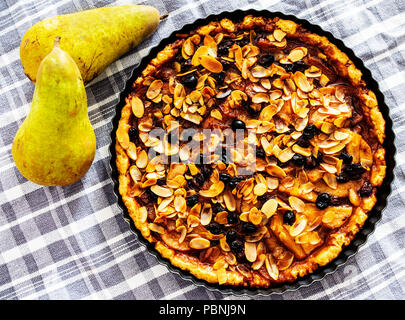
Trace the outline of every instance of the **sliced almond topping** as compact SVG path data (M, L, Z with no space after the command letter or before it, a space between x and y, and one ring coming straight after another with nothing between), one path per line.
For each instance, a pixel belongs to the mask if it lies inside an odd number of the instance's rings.
M266 193L267 191L267 187L265 183L259 183L254 187L253 191L255 195L260 196Z
M281 42L283 40L286 35L287 34L283 31L279 29L275 29L273 33L274 39L279 42Z
M263 103L271 101L270 100L269 96L265 93L257 93L254 97L253 95L252 102L255 103L259 103L257 104Z
M132 165L129 170L130 174L131 177L133 181L138 182L141 180L142 176L141 172L140 171L137 166Z
M293 75L293 79L298 88L299 88L304 92L309 92L313 89L313 85L308 81L308 79L302 72L298 71Z
M221 268L216 271L217 275L217 277L219 285L225 284L227 280L227 273L225 268Z
M292 149L288 148L286 148L278 154L278 159L282 162L284 163L290 160L291 160L295 153Z
M181 212L185 212L187 205L186 207L186 202L184 197L182 196L176 196L174 200L174 206L176 210L176 211Z
M171 189L159 186L160 185L155 185L151 187L151 191L157 195L164 198L169 197L173 194L173 191Z
M200 190L199 193L201 196L210 198L218 196L224 189L224 184L222 181L218 181L217 183L212 184L208 190Z
M202 238L193 238L192 240L191 238L189 245L191 248L200 250L205 249L210 247L210 241L206 239Z
M249 242L245 242L245 255L247 260L251 262L253 262L255 261L257 257L257 253L256 244L254 243Z
M326 172L323 177L323 179L328 186L333 189L337 189L337 182L335 174L334 174L327 172Z
M259 210L255 207L253 207L249 212L249 221L255 225L259 225L261 223L262 219L262 214L260 210Z
M271 164L266 167L266 172L273 176L280 178L282 178L286 177L286 173L283 169L276 165L272 164Z
M278 206L278 203L276 199L268 199L263 205L261 209L261 211L265 214L267 218L269 218L275 214Z
M182 54L184 59L186 60L194 54L194 45L190 38L187 38L183 44L182 49Z
M200 65L200 61L199 58L203 55L208 55L209 46L200 46L196 51L193 56L192 61L191 59L191 64L194 66L198 66Z
M271 71L268 69L261 66L255 66L251 71L252 76L256 78L263 78L271 76Z
M137 149L135 144L131 142L129 142L127 152L127 156L128 154L129 158L135 161L137 160Z
M295 237L303 232L307 225L307 220L304 218L302 218L298 223L296 222L290 230L290 232L289 232L292 237Z
M160 80L154 80L149 87L146 93L146 97L149 99L153 100L154 99L160 94L163 84L164 83Z
M306 54L306 48L300 47L298 48L294 48L289 54L287 58L292 62L295 62L301 60Z
M147 220L147 214L148 216L147 208L144 206L140 207L137 211L136 210L138 218L140 222L145 223Z
M148 228L152 231L160 234L164 234L165 233L165 229L161 226L157 224L153 223L150 223L148 226Z
M279 276L279 271L277 266L271 254L267 254L266 256L265 263L266 269L270 277L274 279L275 280L277 280Z
M289 199L289 203L292 209L298 212L304 212L305 207L305 203L299 198L294 196L290 196Z
M148 156L145 150L142 150L138 155L137 157L136 164L137 167L142 169L146 167L149 161Z
M209 71L214 73L218 73L222 72L223 68L221 63L216 59L215 58L208 55L201 55L199 58L201 65Z
M140 118L144 115L144 105L142 101L139 97L136 96L131 99L131 103L132 111L135 117Z
M266 256L265 254L260 254L256 261L252 264L252 269L254 270L258 270L262 267L265 262Z
M201 224L205 226L209 224L211 222L212 216L212 210L210 205L204 204L204 206L201 213L201 219L200 217Z

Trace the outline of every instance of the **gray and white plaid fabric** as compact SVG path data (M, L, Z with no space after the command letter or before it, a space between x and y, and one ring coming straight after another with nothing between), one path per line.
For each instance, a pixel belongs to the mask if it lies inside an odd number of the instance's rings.
M320 26L345 42L364 62L380 85L390 109L396 135L397 161L393 190L381 220L367 242L347 264L322 280L293 292L258 298L263 299L405 299L405 218L404 214L405 192L405 5L405 0L257 0L162 0L140 1L76 0L0 0L0 271L0 299L231 299L236 297L207 290L181 278L160 264L137 240L122 217L114 195L109 168L109 135L112 128L111 121L119 95L131 70L152 47L183 25L206 15L232 9L263 8L295 15ZM34 86L24 74L19 58L19 44L26 30L35 23L47 17L102 6L129 3L153 4L162 13L169 13L168 19L164 20L155 34L129 54L115 62L87 87L89 116L96 133L98 146L95 160L90 170L82 180L68 187L41 187L24 179L15 167L11 154L11 145L14 135L29 111Z

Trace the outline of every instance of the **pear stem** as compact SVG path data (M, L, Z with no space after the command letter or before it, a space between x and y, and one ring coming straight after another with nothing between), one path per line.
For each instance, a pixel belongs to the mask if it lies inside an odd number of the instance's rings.
M167 18L169 14L167 13L165 14L164 14L160 16L160 20L163 20Z
M61 38L62 37L59 36L55 37L54 43L54 47L55 47L59 48L60 46L60 42Z

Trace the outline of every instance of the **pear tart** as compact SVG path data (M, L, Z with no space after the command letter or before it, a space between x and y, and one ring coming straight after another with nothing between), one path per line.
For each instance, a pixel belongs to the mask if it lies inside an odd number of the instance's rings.
M166 46L147 66L133 84L133 90L126 100L116 133L116 162L119 173L119 191L132 219L144 238L155 244L156 250L174 265L208 282L235 286L268 287L275 283L291 282L330 262L347 246L362 226L376 202L376 193L385 176L385 151L383 147L385 123L379 109L375 94L367 88L361 73L347 56L326 38L310 32L295 22L274 18L248 16L241 21L224 20L212 22L187 34L178 34L175 42ZM226 132L243 132L237 144L225 143ZM191 140L198 142L202 149L192 150L187 146ZM162 140L150 133L156 128L164 132ZM196 130L194 135L185 139L181 134L190 129ZM172 143L174 131L179 135L179 143Z

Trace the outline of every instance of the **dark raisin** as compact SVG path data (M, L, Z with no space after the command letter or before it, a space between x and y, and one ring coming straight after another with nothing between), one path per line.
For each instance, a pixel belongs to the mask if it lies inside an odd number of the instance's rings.
M147 187L146 192L149 198L152 202L156 202L158 200L158 196L149 188L148 189Z
M184 75L186 76L182 77L182 84L183 84L187 87L191 89L194 89L196 87L198 80L196 76L192 73L193 74Z
M315 125L311 124L310 123L303 131L302 138L308 140L312 139L315 135L319 134L319 130L318 129Z
M353 159L353 157L349 154L345 152L341 152L341 153L338 158L343 160L343 163L346 164L351 164Z
M310 145L309 141L304 139L305 138L300 137L297 141L296 143L298 143L296 144L303 148L307 148L311 146Z
M320 152L318 152L317 157L316 156L315 160L318 166L323 160L323 154Z
M189 197L188 197L186 202L187 206L192 207L198 203L199 199L197 194L193 195Z
M229 183L230 188L233 189L237 186L237 184L243 180L245 179L242 177L232 177Z
M220 60L220 61L222 65L224 70L227 70L231 68L232 66L233 68L233 62L223 59Z
M321 210L325 209L329 206L330 202L330 198L331 198L329 194L327 193L323 193L319 194L316 200L316 204L317 208L321 209Z
M248 44L250 41L249 36L244 36L242 39L238 40L236 40L237 43L241 48Z
M303 71L308 68L308 66L304 61L300 60L293 63L293 72L299 71Z
M244 122L240 120L233 120L231 125L233 130L235 131L238 130L242 130L246 129L246 126Z
M205 181L204 176L200 173L196 175L193 180L194 180L194 181L197 185L198 186L200 187L203 186L203 185Z
M313 169L317 167L317 162L315 157L311 155L311 156L306 158L306 163L305 161L304 167L307 169Z
M277 166L281 167L279 168L283 168L287 167L290 162L290 160L289 160L285 162L281 162L278 158L277 160Z
M219 85L223 83L225 79L225 75L226 76L224 72L219 72L221 73L212 73L211 76L212 77L216 80L217 84L219 84Z
M131 127L128 131L129 138L131 142L136 142L137 137L138 135L138 131L136 127Z
M213 170L211 166L209 165L203 165L201 168L201 172L205 180L209 179L211 176Z
M166 178L164 177L165 178L161 178L157 180L157 184L160 186L162 186L166 184Z
M218 46L217 51L218 56L228 56L228 52L231 47L232 47L233 43L232 41L228 40L222 40Z
M336 196L331 196L330 199L329 205L333 206L337 206L341 205L343 201L341 200L343 199Z
M252 234L256 232L257 231L257 227L253 224L249 222L243 222L242 225L242 232L248 234Z
M212 233L213 234L218 234L222 233L222 227L219 223L215 222L211 222L210 224L206 226L206 229Z
M370 182L366 181L362 186L359 191L359 195L362 197L367 197L371 195L373 190L373 187Z
M266 155L263 149L256 149L256 158L265 158Z
M232 225L237 223L238 221L238 215L235 213L229 213L227 217L228 224L231 224Z
M233 230L229 230L226 234L226 242L229 244L236 240L237 238L237 233Z
M289 210L288 210L284 212L283 217L283 222L284 224L293 225L296 219L295 213L293 211Z
M242 253L244 250L244 246L242 242L238 240L233 241L230 245L230 248L233 253Z
M213 208L213 212L216 213L224 211L226 211L226 210L223 206L219 204L215 204Z
M294 68L293 64L286 64L282 66L284 68L286 72L294 72Z
M270 197L269 193L266 193L262 195L257 197L257 201L258 200L264 203L265 202L270 199Z
M345 183L349 181L349 178L344 174L342 173L336 176L336 178L337 182L340 183Z
M229 174L225 173L220 173L219 176L220 181L224 182L224 184L226 184L231 180L231 176Z
M293 161L294 165L299 166L303 166L305 164L306 160L306 159L303 155L296 153L292 158L292 163Z
M270 54L266 54L264 55L263 55L259 58L258 63L263 66L268 67L274 62L274 56Z
M360 165L361 164L356 163L352 163L344 166L343 171L347 176L350 180L359 180L364 172L367 170Z

